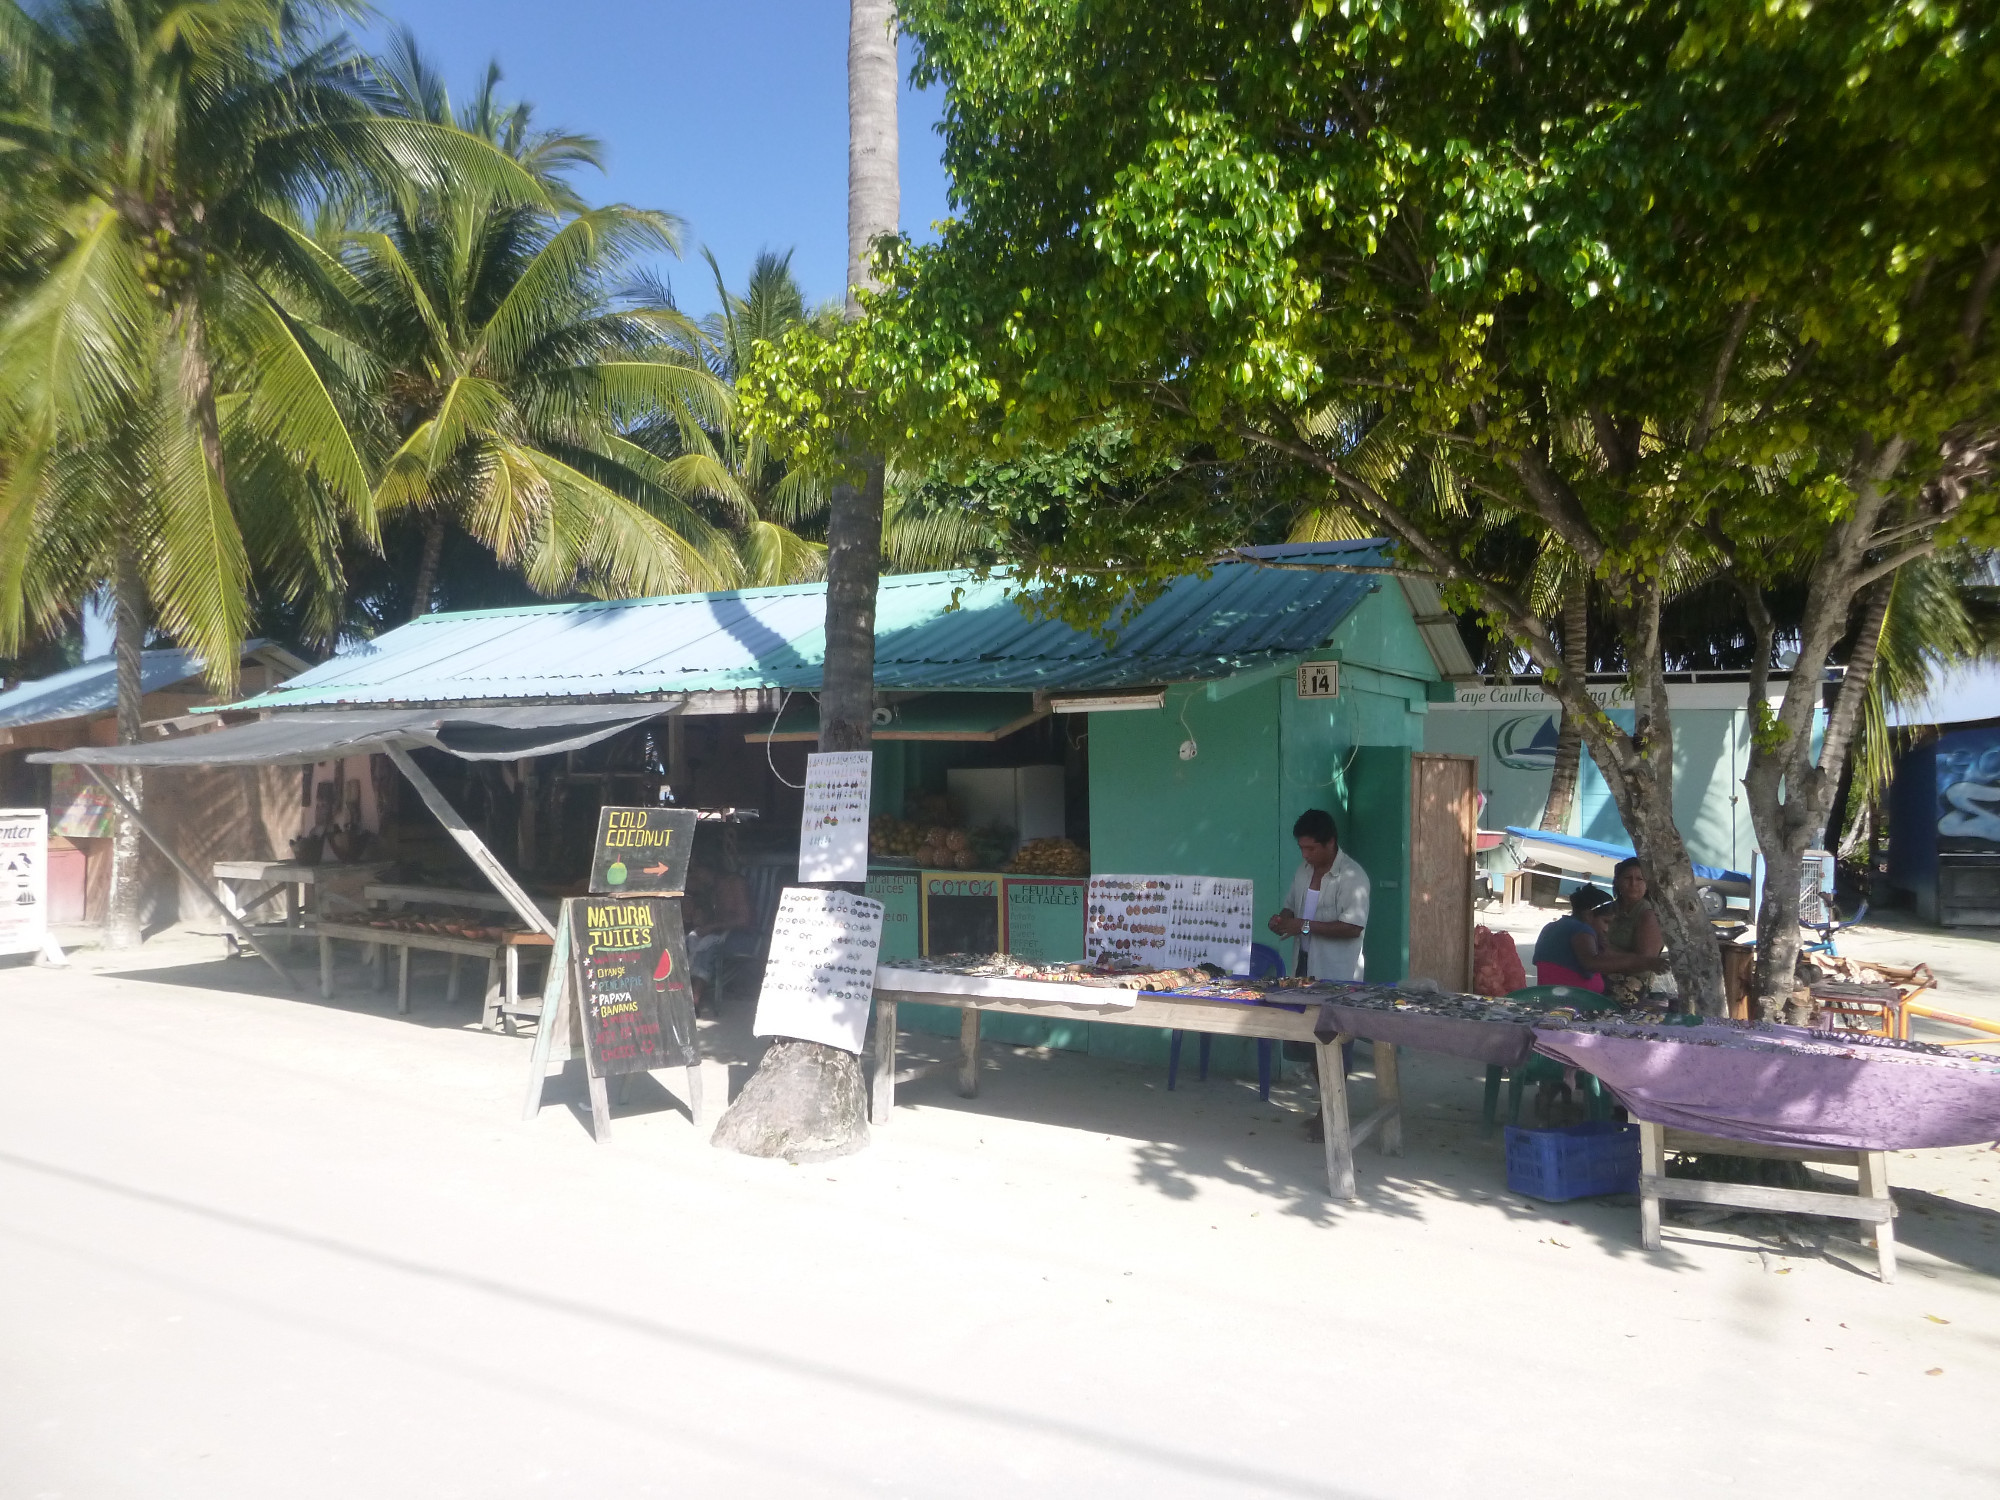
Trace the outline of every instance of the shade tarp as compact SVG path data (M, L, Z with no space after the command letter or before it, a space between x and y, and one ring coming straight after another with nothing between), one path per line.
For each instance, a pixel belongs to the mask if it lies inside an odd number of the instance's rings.
M468 760L512 760L580 749L646 720L675 711L677 704L561 704L279 713L257 721L132 745L83 747L35 753L27 758L35 763L158 767L300 765L396 749L439 749Z
M1857 1033L1828 1034L1768 1024L1750 1029L1711 1020L1694 1027L1653 1025L1622 1017L1598 1029L1537 1027L1535 1050L1596 1076L1636 1118L1676 1129L1768 1145L1856 1150L1900 1150L1979 1144L2000 1138L2000 1060L1973 1055L1941 1056Z

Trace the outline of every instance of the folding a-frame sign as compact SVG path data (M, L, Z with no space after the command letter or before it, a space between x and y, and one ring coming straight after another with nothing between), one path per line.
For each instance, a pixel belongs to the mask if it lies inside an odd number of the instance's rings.
M250 928L146 823L107 771L129 768L302 765L385 752L420 794L427 806L525 924L553 940L555 928L410 756L415 748L439 749L468 760L514 760L583 748L645 720L676 712L678 702L605 704L548 704L478 708L285 711L252 722L140 744L37 752L27 758L36 763L80 765L135 822L193 887L203 893L233 931L291 986L295 981Z

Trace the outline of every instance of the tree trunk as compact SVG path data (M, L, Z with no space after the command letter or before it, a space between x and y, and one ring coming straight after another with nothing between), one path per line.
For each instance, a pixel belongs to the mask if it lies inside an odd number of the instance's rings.
M1582 725L1579 717L1563 709L1549 793L1539 827L1544 831L1566 832L1579 784L1583 741ZM1575 570L1565 589L1562 612L1562 651L1565 675L1580 684L1586 680L1588 669L1588 577L1579 561L1573 564Z
M880 567L885 464L879 455L858 460L862 483L835 486L828 522L825 641L819 748L822 752L867 750L872 742L874 699L874 623ZM858 1056L820 1043L777 1037L741 1094L718 1123L712 1143L747 1154L817 1161L857 1151L868 1143L866 1088ZM874 288L867 261L873 241L898 229L897 70L893 0L851 0L848 70L850 123L847 317L861 316L856 288Z
M143 686L142 653L146 629L146 593L136 549L130 542L120 543L114 561L114 641L117 697L116 722L118 744L136 744L141 736ZM131 949L141 943L145 881L144 836L135 821L122 809L114 809L112 861L105 940L111 949ZM134 767L116 771L120 790L135 808L143 809L143 772Z
M1652 579L1629 584L1633 596L1617 608L1620 638L1631 670L1635 724L1627 737L1600 710L1594 713L1578 679L1564 707L1577 709L1584 737L1605 780L1648 877L1650 899L1657 912L1676 984L1685 1007L1702 1014L1724 1015L1726 1002L1718 947L1691 868L1691 860L1675 820L1673 801L1673 738L1659 631L1660 584Z
M413 600L410 619L415 621L428 613L438 572L447 523L442 514L434 514L426 521L423 548L413 589Z
M1872 583L1864 594L1847 668L1815 757L1812 747L1810 706L1822 697L1819 666L1826 654L1798 657L1787 699L1804 683L1811 695L1802 730L1785 723L1785 733L1754 735L1750 763L1745 779L1746 796L1765 865L1764 898L1758 913L1756 992L1767 999L1789 994L1794 987L1801 940L1799 921L1805 852L1823 840L1864 697L1873 673L1894 581L1893 573ZM1816 579L1809 592L1801 640L1825 639L1826 629L1814 614L1835 608L1834 594ZM1761 694L1761 683L1752 681L1752 694ZM1848 611L1840 606L1841 624Z

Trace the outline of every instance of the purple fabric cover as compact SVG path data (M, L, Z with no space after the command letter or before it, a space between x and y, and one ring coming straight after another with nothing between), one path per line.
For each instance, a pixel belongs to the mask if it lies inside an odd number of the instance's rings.
M1647 1027L1621 1021L1620 1030L1644 1029L1647 1037L1615 1036L1588 1030L1536 1028L1535 1050L1598 1077L1636 1119L1739 1141L1848 1150L1894 1150L1979 1144L2000 1138L2000 1066L1967 1058L1934 1058L1908 1051L1890 1057L1879 1042L1778 1026L1760 1025L1752 1032L1708 1022L1699 1027ZM1737 1045L1701 1044L1710 1037Z
M1485 1021L1422 1014L1415 1011L1386 1011L1323 1001L1314 1033L1327 1042L1338 1033L1510 1068L1525 1062L1534 1048L1535 1032L1525 1023Z

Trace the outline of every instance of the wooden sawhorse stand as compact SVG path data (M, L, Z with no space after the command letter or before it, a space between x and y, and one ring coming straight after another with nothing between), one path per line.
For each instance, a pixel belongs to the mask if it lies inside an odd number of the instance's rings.
M1879 1280L1886 1285L1894 1281L1896 1269L1893 1218L1895 1211L1888 1184L1885 1152L1775 1146L1668 1129L1662 1125L1640 1121L1642 1172L1640 1188L1642 1245L1647 1250L1661 1249L1661 1204L1666 1201L1696 1202L1776 1213L1810 1214L1851 1219L1875 1225ZM1664 1157L1667 1151L1727 1155L1757 1159L1854 1165L1860 1174L1855 1195L1666 1177Z

